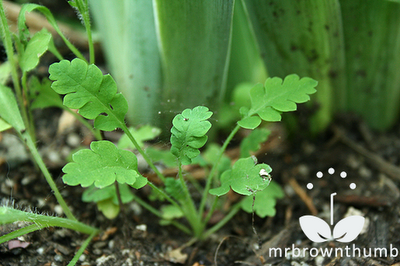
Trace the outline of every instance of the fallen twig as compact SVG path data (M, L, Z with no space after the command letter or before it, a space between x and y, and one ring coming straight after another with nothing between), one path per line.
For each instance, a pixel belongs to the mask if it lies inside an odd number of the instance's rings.
M343 131L338 128L334 128L335 134L338 138L341 141L352 149L359 153L369 160L372 166L373 166L378 170L390 177L396 180L400 181L400 168L384 160L383 158L376 154L369 151L346 136Z

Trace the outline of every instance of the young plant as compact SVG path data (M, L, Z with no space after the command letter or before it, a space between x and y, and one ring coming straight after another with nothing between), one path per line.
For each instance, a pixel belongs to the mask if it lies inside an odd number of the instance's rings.
M57 93L64 94L64 103L68 108L79 109L79 114L88 119L94 119L94 127L104 131L110 131L120 128L151 168L157 175L163 185L155 186L139 173L135 154L117 147L109 141L93 141L89 149L79 151L73 155L73 162L68 163L63 169L64 174L63 181L69 185L87 187L92 186L83 199L90 200L97 202L107 201L107 205L118 203L120 208L131 196L124 192L125 201L122 200L120 186L138 189L148 184L169 204L160 211L155 209L144 201L134 196L137 202L166 222L174 225L198 239L204 239L221 227L241 208L249 212L249 200L244 200L233 206L225 218L211 228L207 228L207 223L219 203L219 197L226 194L230 189L241 195L269 199L270 205L256 204L254 210L261 215L271 214L275 199L283 195L275 184L273 193L263 194L262 191L266 189L271 182L270 173L272 169L266 164L257 164L255 157L249 156L237 160L231 168L220 174L218 172L223 155L229 143L240 128L255 129L264 121L281 121L281 112L296 111L296 103L302 103L309 100L309 94L314 93L317 82L309 78L300 78L296 75L288 75L283 82L280 78L268 78L264 85L258 84L250 90L251 108L241 108L242 119L238 123L222 146L218 148L218 154L212 165L204 187L200 189L203 196L200 203L195 202L187 182L195 182L185 178L184 166L195 162L200 154L200 150L207 142L207 133L212 125L208 120L213 114L208 108L203 106L187 109L173 118L171 132L171 152L176 158L178 173L177 177L166 177L155 167L154 163L135 138L125 123L124 119L127 112L127 103L123 95L117 92L116 83L110 75L103 75L98 67L79 59L70 61L64 60L49 67L50 79L54 81L52 87ZM247 155L257 144L249 142L243 149L242 155ZM186 217L190 228L174 218ZM108 196L101 197L96 189L107 190ZM266 138L265 134L255 131L261 140ZM219 187L210 187L216 183L221 183ZM116 216L115 209L110 218ZM207 200L212 197L211 203Z
M72 213L57 187L51 175L43 161L36 146L36 139L33 120L31 112L31 108L37 107L42 108L50 106L61 106L59 96L49 89L49 83L44 80L41 84L35 76L31 78L32 84L28 84L28 77L31 71L36 68L42 55L47 51L51 51L60 61L62 57L58 52L53 44L52 35L45 29L38 32L31 37L25 23L25 13L36 10L44 14L50 23L60 35L70 49L79 57L85 59L82 55L67 39L60 31L54 18L48 9L42 6L34 4L27 4L22 6L18 19L18 34L11 35L5 14L2 0L0 0L0 35L6 51L9 69L11 75L16 97L11 89L2 83L0 85L0 111L1 131L12 127L30 151L35 163L41 171L67 218L59 217L53 217L15 209L11 206L0 206L0 225L8 224L20 221L33 223L18 230L0 237L0 244L25 234L47 227L54 226L67 228L89 235L73 258L69 265L75 264L93 237L100 232L97 228L80 223ZM78 118L87 126L92 128L84 119ZM77 0L82 7L86 4L81 0ZM36 87L36 92L30 89ZM14 56L14 47L17 53ZM99 132L93 131L94 135ZM89 14L82 15L84 17Z

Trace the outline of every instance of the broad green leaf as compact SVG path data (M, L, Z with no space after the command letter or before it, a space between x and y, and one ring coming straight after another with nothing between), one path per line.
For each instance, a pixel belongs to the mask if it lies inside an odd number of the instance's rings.
M84 61L77 58L71 61L63 60L58 63L54 63L49 67L50 79L56 81L52 84L52 88L59 94L67 94L64 98L64 105L72 109L79 109L79 113L84 117L88 119L94 119L94 127L104 131L111 131L124 125L124 118L126 114L128 106L126 101L122 94L117 93L117 87L113 78L109 75L103 75L100 69L94 65L89 65Z
M224 97L225 86L228 68L234 0L172 0L168 1L162 0L154 0L154 11L160 51L163 77L162 106L166 112L161 113L170 121L168 116L185 108L192 108L199 105L206 105L215 111Z
M16 130L20 133L24 132L25 131L25 127L17 102L13 93L11 89L1 84L0 85L0 116L3 120L9 124Z
M145 125L137 129L132 127L129 128L129 130L132 135L135 139L139 145L139 146L143 148L144 146L144 142L146 141L155 139L161 132L160 128L153 127L149 125ZM135 149L134 145L133 144L130 140L128 136L124 133L121 137L118 142L117 147L121 149Z
M22 55L19 63L22 71L27 72L32 70L38 65L40 57L48 50L52 37L51 33L50 33L45 28L33 35L33 36L29 41L27 45L25 50Z
M267 188L263 190L256 193L255 196L254 207L253 204L253 195L250 195L241 201L241 208L245 211L249 213L255 212L259 217L263 218L267 216L275 216L276 210L275 211L276 200L282 198L283 198L284 194L280 186L276 182L272 181Z
M217 188L210 189L209 193L217 196L221 196L229 192L230 188L237 193L243 195L251 195L256 192L264 189L270 184L270 180L266 174L271 172L272 170L270 166L265 164L257 164L255 157L240 158L233 166L231 170L227 170L222 174L220 182L221 182L221 186Z
M227 96L230 95L230 91L233 89L234 96L238 86L242 87L243 82L245 82L252 87L255 84L259 82L264 82L268 75L256 39L242 0L235 1L232 31L232 40L227 85ZM243 101L250 103L250 101L247 96L239 100L239 99L235 97L237 99L242 103L236 106L243 106L247 105ZM234 100L236 105L238 103Z
M342 20L339 0L333 0L318 1L312 0L296 1L288 0L241 0L244 4L263 59L269 75L273 77L284 77L294 72L303 77L311 77L319 82L318 92L313 99L320 105L318 111L313 118L310 126L312 131L317 132L327 126L330 122L332 113L336 107L345 104L333 95L342 92L346 89L346 72L344 50L346 45L350 45L343 38ZM364 5L368 6L365 1L361 0ZM356 7L351 10L360 10ZM355 27L343 27L352 29ZM360 47L358 44L353 47ZM352 1L342 1L347 3Z
M345 43L345 59L346 69L344 73L347 78L347 87L343 88L339 87L335 88L334 104L339 106L343 110L358 113L368 125L377 130L383 131L398 123L400 107L400 76L398 72L400 65L400 46L398 41L400 37L400 6L399 2L363 0L343 1L339 0L342 17L343 32Z
M104 50L108 68L115 79L118 85L119 90L123 93L127 100L129 107L129 111L127 117L132 125L137 125L150 124L156 126L168 124L169 126L171 120L161 121L158 112L163 110L161 103L160 105L162 94L162 79L161 64L155 24L153 5L153 1L131 0L121 0L117 1L103 0L89 0L91 14L97 27L102 43L102 47Z
M258 115L262 119L266 121L281 121L281 112L295 111L297 107L296 103L303 103L309 100L309 94L312 94L316 92L314 87L318 84L315 80L306 77L301 79L296 74L291 74L286 77L283 82L281 78L268 78L265 83L265 86L258 84L252 88L250 92L251 102L251 107L247 114L238 124L240 125L244 123L245 126L255 126L257 121L248 120L254 115Z
M245 139L243 139L240 145L240 156L243 157L247 157L252 155L251 153L256 151L260 148L260 144L264 142L268 139L269 134L271 133L269 129L263 128L259 128L261 129L256 129L251 132Z
M51 87L51 81L46 78L43 78L41 83L36 76L31 76L33 77L29 80L30 94L33 101L30 107L33 109L37 108L58 107L62 108L63 106L62 100L59 94L56 93Z
M87 187L93 184L98 188L103 188L112 184L116 181L121 184L125 183L134 186L135 182L139 182L143 187L145 178L139 175L137 167L137 159L134 153L124 150L119 149L112 143L108 141L93 141L90 146L90 150L88 149L81 150L73 155L73 162L69 163L62 169L65 174L63 178L64 183L73 186L80 185L83 187Z
M182 164L186 165L191 163L193 158L197 157L200 153L199 149L206 143L207 139L206 134L211 127L211 123L206 119L211 118L212 114L207 107L199 106L192 109L186 109L180 114L176 115L172 122L173 126L171 130L171 153L175 155Z

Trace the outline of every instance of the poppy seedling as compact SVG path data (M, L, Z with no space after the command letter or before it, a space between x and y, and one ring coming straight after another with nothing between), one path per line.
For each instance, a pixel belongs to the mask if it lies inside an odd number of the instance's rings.
M125 118L128 108L126 100L117 90L116 84L110 75L103 75L97 66L88 64L79 58L71 61L64 60L49 67L50 79L54 81L52 87L58 94L64 94L64 103L67 107L77 109L82 116L88 119L94 119L94 127L99 130L110 131L120 128L124 131L123 142L126 148L128 139L162 181L162 186L155 186L138 172L136 154L117 147L107 140L91 142L90 149L81 150L73 155L73 162L68 163L63 169L64 173L63 182L69 185L93 186L84 195L84 201L95 201L102 210L110 207L115 211L110 213L108 217L115 217L118 210L112 207L134 199L125 191L129 186L138 189L149 184L160 197L169 203L160 212L136 197L138 202L162 219L164 224L172 224L199 239L203 239L222 226L240 209L249 210L246 198L233 207L224 219L211 228L207 229L207 223L215 209L219 205L218 200L231 189L240 195L261 198L270 204L256 205L255 212L261 216L271 214L276 198L282 197L282 193L278 185L273 186L275 193L261 194L271 183L271 167L266 164L258 164L255 157L250 156L250 151L257 149L260 141L264 141L270 132L257 128L263 121L281 121L281 113L296 110L297 104L309 100L309 94L314 93L317 82L309 78L300 78L296 75L289 75L283 81L279 78L268 78L264 85L258 83L250 91L251 107L240 109L242 117L226 140L222 147L213 147L216 155L212 162L203 164L205 168L212 167L203 187L198 188L198 183L185 177L184 166L199 162L201 154L200 149L208 142L207 134L212 125L209 119L213 114L207 107L201 106L185 110L173 118L171 132L171 154L175 156L178 173L177 177L165 177L155 166L153 161L143 148L143 143L135 138L125 123ZM242 157L220 175L220 164L227 146L240 128L255 130L251 139L246 139L241 147ZM187 184L188 179L203 195L199 205L195 202ZM114 195L120 190L110 187L119 185L124 188L124 200L116 201L122 197ZM184 216L189 223L190 229L176 219ZM108 191L102 197L96 189ZM220 186L210 187L219 182Z

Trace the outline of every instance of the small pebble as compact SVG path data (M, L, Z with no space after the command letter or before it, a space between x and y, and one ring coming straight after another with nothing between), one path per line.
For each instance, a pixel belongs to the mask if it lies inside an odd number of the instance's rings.
M37 253L40 255L43 255L44 254L44 250L46 250L42 247L41 247L37 249Z
M69 146L74 148L79 146L81 142L81 138L76 134L74 133L70 133L72 134L69 134L66 140L66 142Z
M61 216L63 213L62 207L60 205L56 205L54 208L54 210L57 214L57 215Z
M83 254L79 257L79 261L83 261L82 262L86 259L86 255L84 254Z
M136 229L139 230L146 232L147 230L147 225L145 224L140 224L142 225L138 225L137 224Z
M115 242L112 240L108 242L108 247L111 249L113 249L115 245Z
M64 261L63 260L63 259L62 255L57 254L54 256L54 260L60 262Z
M56 151L49 151L47 157L48 155L48 159L53 163L57 163L61 162L61 159L59 153Z
M318 266L322 266L324 261L324 258L321 256L317 256L315 259L315 265Z

